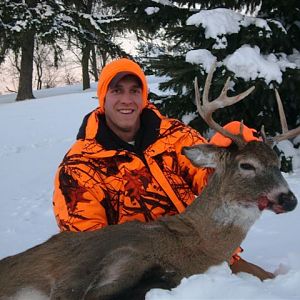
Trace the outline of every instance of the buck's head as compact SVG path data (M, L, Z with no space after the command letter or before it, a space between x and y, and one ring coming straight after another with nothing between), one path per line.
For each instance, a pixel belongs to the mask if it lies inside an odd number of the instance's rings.
M278 93L276 90L276 97L279 109L283 133L273 138L267 138L262 127L262 141L256 141L246 142L243 135L243 124L241 124L239 135L228 131L215 122L212 117L212 113L218 109L231 105L241 100L252 92L255 87L252 87L243 93L233 97L228 97L227 94L229 79L227 81L219 97L213 101L208 102L208 94L211 83L212 77L216 64L214 64L206 79L203 96L203 104L201 104L199 91L197 80L195 80L195 97L198 111L206 123L213 129L232 140L232 144L229 148L224 148L209 144L203 144L190 147L183 147L182 153L189 158L194 165L198 167L207 167L216 169L213 176L216 179L210 184L217 184L216 188L221 195L220 196L228 201L234 201L244 206L257 206L260 210L269 209L276 213L280 213L293 210L297 204L297 199L290 190L287 183L280 172L280 162L278 157L273 149L273 145L278 141L293 137L300 134L300 127L292 130L288 131L281 101Z
M228 148L219 147L214 145L206 144L202 144L183 148L182 152L196 167L209 167L215 169L212 179L210 183L218 196L223 199L234 202L246 207L250 207L256 206L261 210L268 209L277 213L281 213L293 210L296 206L298 200L290 190L287 183L280 172L280 163L277 155L273 149L264 142L256 141L246 143L241 149L234 144Z

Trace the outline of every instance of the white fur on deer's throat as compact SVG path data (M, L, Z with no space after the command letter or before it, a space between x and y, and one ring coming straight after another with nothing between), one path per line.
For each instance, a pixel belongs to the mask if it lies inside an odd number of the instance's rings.
M223 225L228 225L233 224L231 225L239 226L243 231L247 232L254 222L258 219L262 212L258 209L257 205L245 206L239 203L232 203L224 202L220 207L216 209L212 216L212 217L218 224Z

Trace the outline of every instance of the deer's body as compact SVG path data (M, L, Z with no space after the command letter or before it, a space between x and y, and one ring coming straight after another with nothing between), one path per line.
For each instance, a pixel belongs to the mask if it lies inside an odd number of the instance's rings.
M107 227L97 231L80 233L64 232L54 236L44 243L15 256L9 257L0 261L0 299L8 299L24 289L34 289L53 299L120 299L124 299L129 292L128 299L142 299L146 291L153 287L175 287L183 277L205 272L209 267L229 260L233 252L242 242L251 226L260 215L259 203L261 198L267 196L270 201L278 203L281 194L291 194L278 168L278 160L276 155L266 144L259 142L250 142L242 151L218 152L218 156L222 157L222 165L216 169L203 193L180 215L165 217L149 223L132 222ZM241 170L238 166L244 158L248 159L251 152L251 162L262 167L255 176L251 170ZM194 150L199 151L195 146L190 154L188 148L186 155L197 165L198 153L195 157ZM295 198L293 194L290 201L291 209L295 207ZM206 152L212 145L200 145ZM136 286L140 291L134 293ZM143 280L146 284L139 286Z
M184 214L179 216L165 217L158 221L149 223L131 222L120 225L112 226L92 232L77 233L71 232L64 232L54 236L46 242L25 252L5 259L0 262L0 296L11 296L22 288L33 288L42 292L49 297L65 299L81 299L94 281L103 286L103 290L113 288L113 294L117 295L120 287L120 293L133 285L137 284L144 274L156 269L162 277L170 277L161 280L158 286L164 286L165 280L168 287L173 287L179 284L180 280L193 274L205 272L209 266L218 264L229 259L246 234L238 227L229 225L209 228L206 226L213 226L213 219L209 224L200 222L207 220L207 216L199 216L197 228ZM103 296L98 299L107 299Z

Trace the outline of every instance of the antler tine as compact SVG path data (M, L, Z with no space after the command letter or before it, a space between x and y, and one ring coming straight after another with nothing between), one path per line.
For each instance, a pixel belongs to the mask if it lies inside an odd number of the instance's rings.
M241 131L239 135L233 134L225 129L213 120L212 115L218 109L226 107L238 102L247 96L253 91L255 87L253 86L247 90L240 94L232 97L228 97L227 94L230 78L227 79L225 84L218 98L210 102L209 103L208 97L212 79L216 66L216 60L212 66L208 74L206 79L205 84L203 95L203 105L201 104L199 91L197 82L195 79L195 95L197 108L199 113L205 122L213 129L225 136L233 140L238 146L238 147L242 147L245 143L245 142L242 136L242 131L243 125L241 125Z
M282 129L282 134L276 136L271 139L274 141L272 142L277 143L283 140L291 139L297 136L298 135L300 135L300 126L294 129L290 130L288 130L287 122L286 119L281 98L277 89L275 89L275 94L277 102L279 113Z
M274 146L274 142L272 138L268 137L267 136L265 132L264 125L262 125L261 128L260 133L264 143L268 144L271 148Z
M209 103L208 97L209 95L209 91L211 84L212 78L216 68L217 62L216 60L215 60L212 65L207 75L205 82L204 90L203 95L203 104Z
M262 138L264 142L267 142L267 137L265 132L264 125L262 125L261 128L260 133Z
M288 128L286 119L283 107L282 101L277 89L275 89L275 92L277 103L278 108L279 112L280 120L282 129L282 133L284 133L288 132Z
M198 82L197 77L195 77L194 82L195 97L195 101L198 112L201 110L201 98L199 90Z
M284 134L283 134L273 137L273 141L276 143L277 143L283 140L291 139L299 135L300 135L300 126L294 129L290 130Z

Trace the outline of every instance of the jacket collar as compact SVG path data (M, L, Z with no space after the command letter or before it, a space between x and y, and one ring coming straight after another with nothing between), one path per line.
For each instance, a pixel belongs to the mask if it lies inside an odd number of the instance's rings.
M133 152L142 154L144 150L148 148L152 144L156 141L159 135L161 120L155 113L155 112L148 108L145 108L141 115L141 125L139 130L136 135L135 140L135 145L132 145L122 140L108 127L106 123L105 116L102 114L99 115L99 124L97 133L95 137L96 141L103 146L106 150L127 150Z

